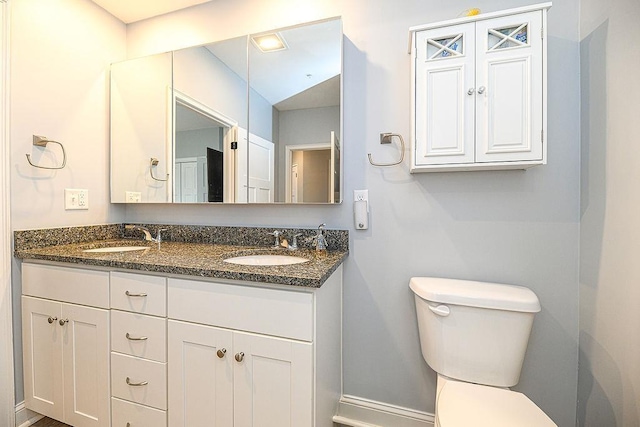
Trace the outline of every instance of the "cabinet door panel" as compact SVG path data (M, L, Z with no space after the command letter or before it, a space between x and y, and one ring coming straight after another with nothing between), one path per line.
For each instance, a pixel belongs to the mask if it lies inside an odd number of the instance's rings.
M233 357L232 340L232 332L228 330L170 320L168 324L168 367L168 383L169 427L233 427L233 375L231 361ZM220 358L217 351L224 352Z
M477 95L477 111L476 162L483 162L542 160L542 148L543 62L542 11L528 13L478 22L476 27L477 85L486 87L483 93Z
M25 400L25 405L29 409L58 420L63 420L63 388L62 373L63 369L62 356L62 330L58 323L61 313L61 303L23 296L22 301L23 349ZM48 323L51 317L52 322Z
M69 320L61 327L63 331L64 389L65 422L76 427L110 426L109 340L109 314L108 310L86 307L70 304L62 304L61 320Z
M416 34L416 73L415 164L420 165L458 163L472 163L474 159L474 56L475 52L474 41L474 23L423 31Z
M234 427L304 427L313 425L312 415L313 387L312 344L237 332L233 338L235 356L243 353L243 361L234 360L234 410L235 420Z

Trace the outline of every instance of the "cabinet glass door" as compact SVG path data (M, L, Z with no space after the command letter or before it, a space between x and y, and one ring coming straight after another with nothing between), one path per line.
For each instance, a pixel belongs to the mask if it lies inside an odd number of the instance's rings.
M415 165L424 165L474 162L474 57L475 52L474 33L474 23L417 32L416 37L416 88L415 151Z
M543 155L542 150L543 108L543 73L542 12L538 11L518 15L476 22L477 87L476 124L476 162L496 162L541 160Z

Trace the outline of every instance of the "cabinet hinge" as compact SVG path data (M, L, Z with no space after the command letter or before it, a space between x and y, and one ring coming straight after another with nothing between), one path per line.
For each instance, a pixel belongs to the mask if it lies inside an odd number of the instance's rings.
M541 30L541 38L544 39L544 27L542 27Z
M541 130L541 142L544 143L544 130Z

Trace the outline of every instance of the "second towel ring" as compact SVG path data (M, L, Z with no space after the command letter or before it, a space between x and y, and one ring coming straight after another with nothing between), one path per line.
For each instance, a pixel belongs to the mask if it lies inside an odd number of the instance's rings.
M394 136L399 138L401 144L400 151L400 158L397 162L387 163L382 163L374 162L370 153L368 153L368 159L371 165L381 167L388 167L398 165L402 163L404 159L405 143L402 135L393 133L380 133L380 144L390 144Z
M27 159L29 164L34 167L42 169L54 170L63 169L66 165L66 153L63 144L57 141L50 140L43 136L33 135L33 145L40 147L46 147L48 143L52 143L60 145L62 150L63 158L61 166L57 167L49 167L37 165L32 163L30 154L26 154Z
M156 158L150 158L150 164L149 168L150 174L152 179L163 182L168 181L169 174L167 172L166 176L166 179L157 178L154 174L153 171L153 167L158 165L160 161Z

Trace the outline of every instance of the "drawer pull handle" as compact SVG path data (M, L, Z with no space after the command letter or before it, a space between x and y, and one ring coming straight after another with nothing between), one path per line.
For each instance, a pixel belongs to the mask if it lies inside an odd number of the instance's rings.
M235 360L238 362L242 362L244 358L244 353L242 352L235 354Z
M145 336L137 337L133 337L128 333L126 333L126 337L128 340L137 341L144 341L148 339L149 338Z
M147 297L147 294L145 293L139 293L137 294L131 293L127 290L126 292L125 290L125 295L131 297Z
M224 359L227 350L224 348L217 350L217 356L222 359L223 357Z
M65 324L69 322L69 320L67 319L60 319L59 322L60 326L64 326Z
M131 427L131 424L128 422L127 421L126 427Z
M144 386L148 384L148 381L144 381L137 383L133 383L131 382L129 377L127 377L126 380L127 385L136 387L140 386Z
M49 316L47 320L49 324L50 324L54 323L57 319L57 317L53 317Z

